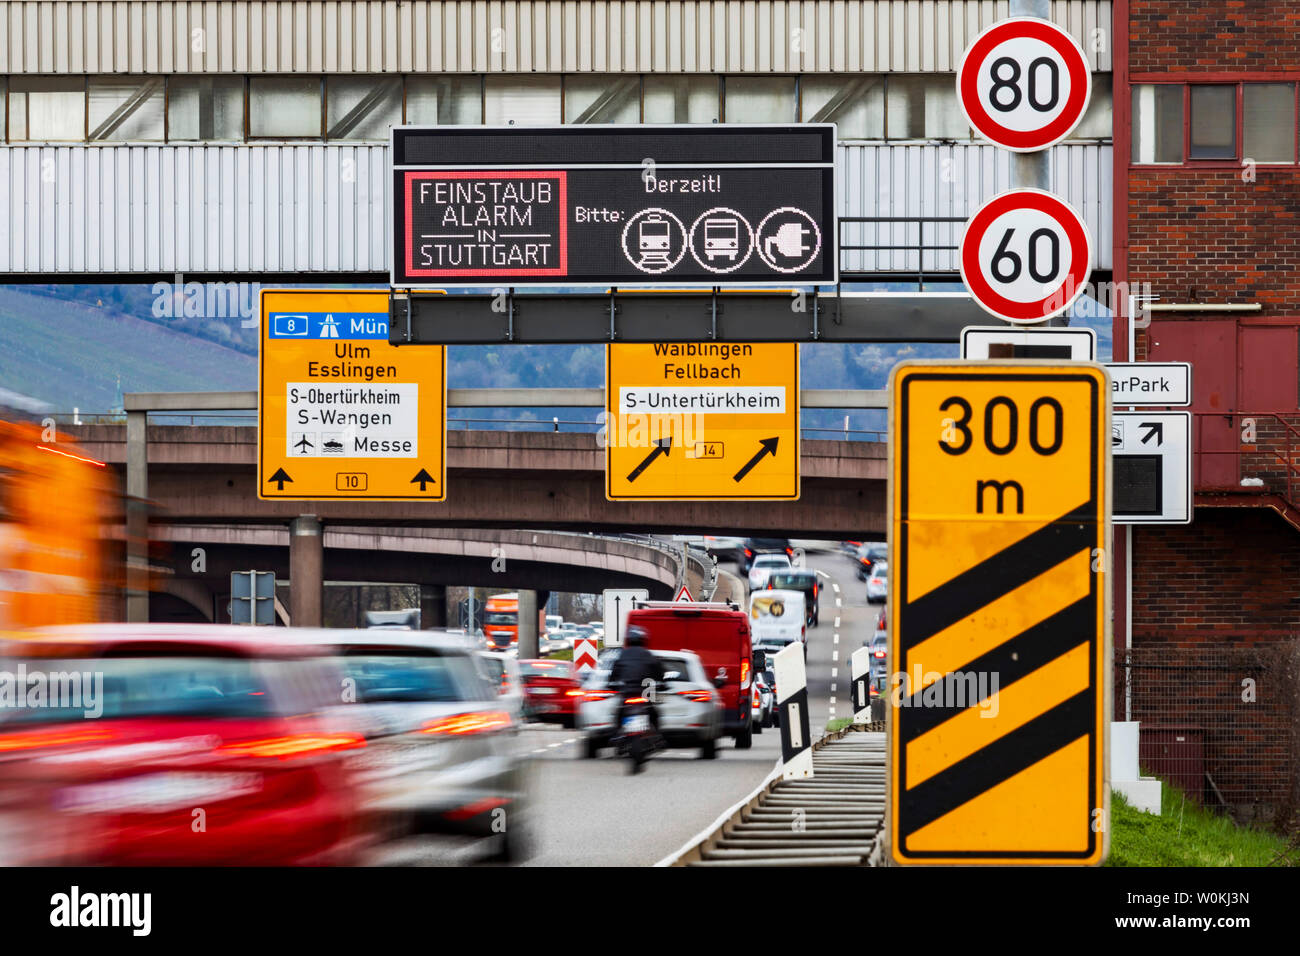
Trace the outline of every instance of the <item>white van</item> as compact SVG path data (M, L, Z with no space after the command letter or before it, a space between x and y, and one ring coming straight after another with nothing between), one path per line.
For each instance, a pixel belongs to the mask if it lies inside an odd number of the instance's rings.
M806 639L806 620L805 595L799 591L779 589L755 591L751 594L749 616L752 644L788 644Z

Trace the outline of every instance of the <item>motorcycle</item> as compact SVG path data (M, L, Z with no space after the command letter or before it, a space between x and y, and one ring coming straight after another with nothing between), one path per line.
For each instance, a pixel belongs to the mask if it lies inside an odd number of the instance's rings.
M623 701L619 735L614 741L615 753L631 757L630 773L635 774L640 772L644 763L657 751L664 748L664 742L652 719L650 699L643 696L628 696Z

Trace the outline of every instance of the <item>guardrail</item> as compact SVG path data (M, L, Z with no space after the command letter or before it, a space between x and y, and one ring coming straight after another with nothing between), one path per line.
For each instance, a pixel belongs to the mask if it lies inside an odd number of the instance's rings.
M864 866L875 858L885 805L885 733L877 731L862 732L849 728L822 736L813 746L814 777L783 780L780 760L758 788L720 816L712 827L688 841L680 850L660 861L656 866Z

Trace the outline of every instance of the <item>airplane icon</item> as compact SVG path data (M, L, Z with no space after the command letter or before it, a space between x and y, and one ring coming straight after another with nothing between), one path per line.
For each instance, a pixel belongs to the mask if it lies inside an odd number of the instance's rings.
M305 455L310 453L314 448L314 444L309 437L307 433L300 433L300 438L291 446L301 454Z

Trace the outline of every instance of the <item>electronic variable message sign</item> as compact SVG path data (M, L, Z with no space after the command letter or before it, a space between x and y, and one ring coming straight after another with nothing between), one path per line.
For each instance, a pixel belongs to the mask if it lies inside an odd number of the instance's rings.
M835 225L835 125L802 125L488 127L402 127L393 129L391 285L398 288L573 286L582 284L716 287L834 283L839 275Z

